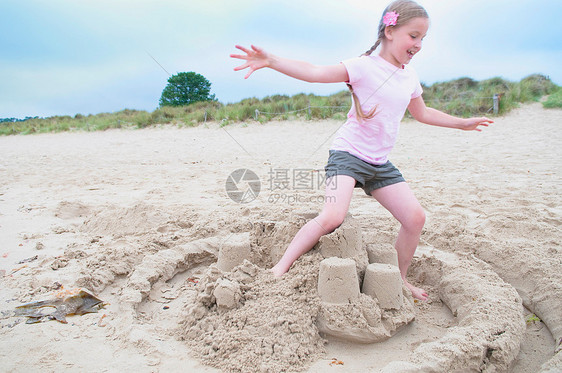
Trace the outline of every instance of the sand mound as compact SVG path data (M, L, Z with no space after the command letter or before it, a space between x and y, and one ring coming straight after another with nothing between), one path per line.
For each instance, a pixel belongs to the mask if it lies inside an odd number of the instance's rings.
M487 264L473 257L465 258L432 250L413 264L412 271L419 282L426 283L439 289L439 296L458 319L458 325L449 329L445 336L434 342L422 344L409 356L409 362L394 362L385 367L384 372L440 371L448 372L459 371L479 371L484 372L507 371L518 354L525 329L521 299L513 287L503 281Z
M124 208L116 206L108 206L100 209L85 221L81 229L82 231L90 234L99 236L110 235L116 237L141 234L157 230L167 222L171 218L168 214L146 203L140 202L131 207Z
M488 214L485 207L473 204L435 212L434 223L430 223L426 239L439 249L474 255L492 266L494 270L504 281L508 282L517 290L523 301L523 305L542 320L552 335L555 355L552 360L544 365L545 372L550 370L552 366L560 366L562 347L562 312L552 312L562 307L562 272L560 272L562 252L560 245L562 234L559 228L560 222L551 220L557 205L549 194L530 205L528 200L516 198L516 202L525 208L525 214L520 211L511 211L501 206L495 206L492 214Z
M61 201L58 205L55 211L55 216L66 220L84 217L90 214L91 210L89 207L80 202Z
M324 354L324 340L320 337L315 322L319 301L315 293L317 274L318 255L307 255L284 279L276 279L270 273L246 261L232 272L224 273L213 266L209 269L200 283L201 287L195 303L187 306L185 316L183 336L193 350L205 363L229 372L263 371L268 372L299 371Z
M277 242L277 236L285 237L288 229L298 229L298 226L283 224L278 229L275 222L255 223L251 238L247 235L236 235L233 242L223 244L219 253L219 263L210 267L201 281L196 302L187 306L184 325L184 338L204 362L227 371L261 371L276 372L300 370L320 357L324 351L324 334L356 342L369 343L389 338L396 330L414 319L411 296L403 296L402 282L398 273L398 303L394 300L384 307L378 305L387 303L388 290L372 296L360 292L367 262L367 253L362 244L362 236L352 217L348 216L342 225L332 233L321 240L313 251L297 261L288 273L280 279L274 278L269 271L252 264L248 259L261 263L270 261L271 255L262 243ZM372 277L368 284L383 282L380 278ZM250 240L254 243L253 250L249 250ZM372 267L372 272L376 277L377 267Z

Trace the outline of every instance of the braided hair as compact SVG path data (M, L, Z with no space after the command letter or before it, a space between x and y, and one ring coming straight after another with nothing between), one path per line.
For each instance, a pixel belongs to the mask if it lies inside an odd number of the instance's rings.
M414 1L408 0L396 0L387 6L381 17L378 28L378 38L372 47L360 56L369 56L374 52L385 38L385 33L386 27L390 27L397 28L405 24L414 18L420 17L429 18L425 9ZM368 113L364 113L362 109L358 98L354 91L351 83L346 83L352 95L355 106L357 116L360 120L367 119L371 119L375 116L378 105L375 105ZM395 25L388 26L383 22L384 16L389 12L395 12L399 14Z

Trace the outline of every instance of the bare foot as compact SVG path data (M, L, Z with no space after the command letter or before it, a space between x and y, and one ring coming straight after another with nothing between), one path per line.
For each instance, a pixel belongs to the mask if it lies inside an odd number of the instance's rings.
M287 272L282 270L284 269L280 269L277 265L273 267L270 270L273 274L276 277L280 277Z
M428 299L429 295L422 289L415 286L404 280L404 282L406 286L412 293L413 298L420 300L425 301Z

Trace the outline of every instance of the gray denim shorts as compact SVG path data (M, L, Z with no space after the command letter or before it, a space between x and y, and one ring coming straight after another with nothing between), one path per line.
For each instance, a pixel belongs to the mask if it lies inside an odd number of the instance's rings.
M363 189L367 195L371 195L372 191L386 186L401 182L406 182L399 170L389 161L382 165L374 165L358 158L345 151L334 150L330 150L327 165L325 166L326 176L326 180L337 175L345 175L353 177L356 181L355 187L359 187Z

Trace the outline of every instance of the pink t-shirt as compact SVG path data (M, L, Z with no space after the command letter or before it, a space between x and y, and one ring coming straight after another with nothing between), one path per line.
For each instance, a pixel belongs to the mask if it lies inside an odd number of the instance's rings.
M346 122L338 131L330 149L346 151L355 156L369 163L377 165L386 163L397 138L400 123L411 100L418 97L422 94L422 88L414 69L406 65L402 68L398 68L376 54L375 56L363 56L343 61L349 76L349 82L358 98L364 113L368 113L374 106L378 104L377 113L372 119L362 121L357 118L354 103L353 103Z

